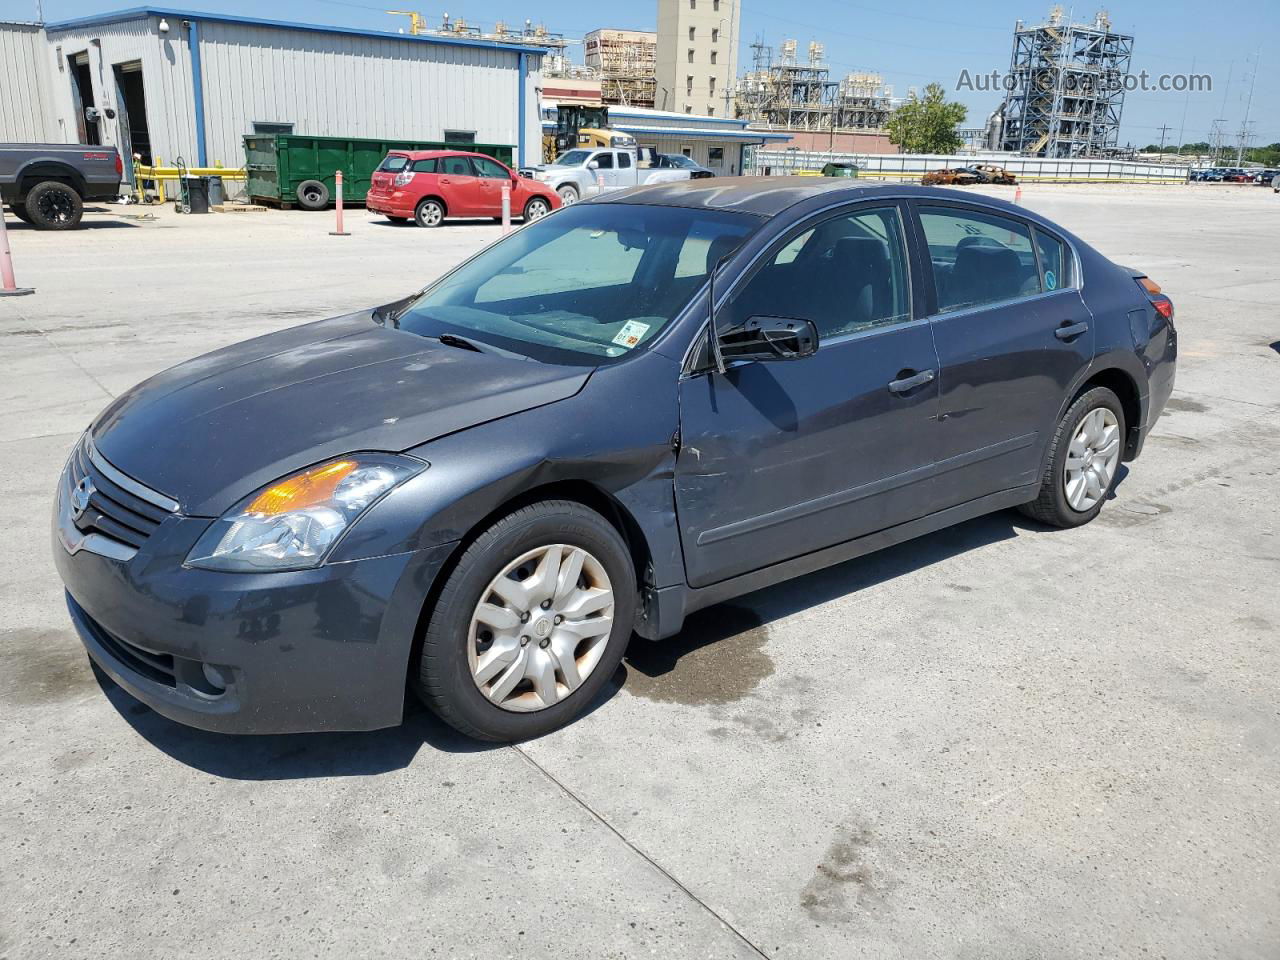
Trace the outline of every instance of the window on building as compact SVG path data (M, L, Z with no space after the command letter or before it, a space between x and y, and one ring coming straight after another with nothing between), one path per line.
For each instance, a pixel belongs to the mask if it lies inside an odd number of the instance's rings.
M691 26L688 29L688 38L691 42L695 40L695 27Z
M693 76L687 76L687 94L692 94L693 90Z
M713 49L710 53L710 61L713 65L717 63L717 52Z
M713 5L712 10L718 12L720 9L720 0L713 0Z
M689 6L691 10L696 9L696 0L689 0ZM714 1L718 3L718 0Z
M294 123L288 122L253 121L253 133L263 135L292 134L294 130Z
M692 106L686 103L684 112L687 114L692 114Z
M687 59L689 63L694 63L694 58L695 52L693 48L689 48L687 51Z
M709 90L712 95L715 95L715 90L716 78L712 75L709 79Z
M718 42L719 34L719 28L712 28L711 35L711 39L713 43Z
M724 151L723 147L710 147L708 153L708 158L710 163L717 164L723 163L724 157Z
M715 116L715 109L714 105L710 105L708 108L707 116Z
M474 144L476 141L476 132L473 130L468 131L460 130L453 130L445 129L443 132L443 138L447 143L456 144Z
M920 219L933 268L939 310L943 311L1014 299L1039 293L1041 284L1028 225L1016 220L975 211L921 207Z

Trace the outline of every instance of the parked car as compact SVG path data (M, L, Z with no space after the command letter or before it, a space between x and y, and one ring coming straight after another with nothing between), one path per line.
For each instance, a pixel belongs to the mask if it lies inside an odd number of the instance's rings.
M956 185L993 184L1012 185L1016 184L1016 177L1003 168L988 164L975 164L968 166L928 172L922 178L921 185Z
M664 168L653 165L643 165L635 152L627 149L577 148L561 154L554 164L532 168L530 176L552 188L558 195L562 204L568 205L602 193L634 186L691 179L691 171L684 169Z
M123 171L122 159L115 147L89 146L77 144L0 144L0 198L18 219L44 230L65 230L77 227L82 220L84 202L115 199L120 194Z
M657 154L653 166L662 169L684 170L689 172L691 179L703 179L715 177L716 173L698 163L691 158L680 154Z
M559 196L544 185L520 176L497 160L481 154L452 150L391 151L374 172L366 199L366 208L396 222L412 221L423 227L438 227L448 217L502 217L502 184L510 184L510 214L532 222L560 206Z
M54 552L72 620L92 658L123 688L164 715L207 730L245 732L370 729L400 723L406 679L443 719L471 737L506 741L539 735L570 721L602 691L635 633L648 643L676 635L689 612L992 511L1014 506L1051 527L1080 527L1103 511L1122 463L1138 457L1173 388L1177 345L1172 302L1144 273L1119 266L1061 227L1019 205L942 190L775 177L670 183L615 193L556 213L493 244L426 288L397 302L259 337L169 369L116 398L81 437L58 482Z

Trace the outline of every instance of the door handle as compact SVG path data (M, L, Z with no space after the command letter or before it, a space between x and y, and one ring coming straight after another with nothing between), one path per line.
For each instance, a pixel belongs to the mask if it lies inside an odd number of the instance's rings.
M935 371L931 369L918 372L908 376L893 380L888 385L888 389L895 394L904 394L935 379Z
M443 177L438 181L443 184L447 184L453 182L449 178Z
M1055 335L1059 340L1068 341L1086 332L1089 328L1087 322L1080 321L1075 323L1065 322L1055 329Z

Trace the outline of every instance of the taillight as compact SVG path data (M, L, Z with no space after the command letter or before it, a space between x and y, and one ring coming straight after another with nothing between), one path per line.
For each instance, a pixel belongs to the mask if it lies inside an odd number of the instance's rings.
M398 187L403 187L408 185L413 178L414 174L412 170L406 166L406 168L399 172L394 179L394 185Z
M119 175L123 175L123 165L121 156L117 150L115 158L115 172Z
M1174 314L1174 307L1171 299L1162 293L1160 286L1146 276L1135 278L1139 286L1143 288L1156 311L1168 321L1172 321Z

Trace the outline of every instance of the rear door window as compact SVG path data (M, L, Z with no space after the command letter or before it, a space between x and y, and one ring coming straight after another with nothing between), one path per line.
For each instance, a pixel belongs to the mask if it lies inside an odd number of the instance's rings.
M932 263L939 311L943 312L1020 298L1041 293L1041 279L1028 225L1021 221L989 213L951 208L921 206L919 210L920 219Z
M469 158L462 156L449 156L440 158L438 171L443 174L458 176L474 176L475 174Z
M618 153L618 167L621 169L629 169L632 165L632 159L630 153Z
M1036 228L1035 233L1040 262L1042 287L1046 292L1070 286L1069 265L1064 244L1061 240Z
M413 165L413 172L418 173L431 173L433 174L437 172L437 158L430 158L416 161Z

